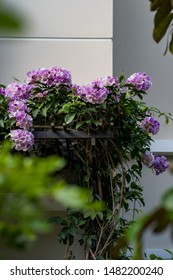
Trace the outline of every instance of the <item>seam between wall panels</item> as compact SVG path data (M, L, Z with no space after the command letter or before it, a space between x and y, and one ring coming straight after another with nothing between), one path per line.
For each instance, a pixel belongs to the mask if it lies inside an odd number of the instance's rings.
M69 41L76 40L74 41L81 40L79 41L84 40L89 40L93 41L98 40L113 40L113 38L111 37L96 37L98 38L90 37L10 37L0 36L0 39L7 40L7 41L10 40L33 40L31 41L38 40L67 40Z

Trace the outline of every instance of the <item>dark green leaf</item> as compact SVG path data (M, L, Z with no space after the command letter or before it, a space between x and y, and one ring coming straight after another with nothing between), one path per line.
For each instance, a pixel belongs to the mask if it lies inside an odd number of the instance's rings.
M131 180L131 176L128 174L126 174L126 180L129 184Z
M70 235L71 234L73 236L75 236L77 232L77 228L72 226L71 226L68 231Z
M77 217L73 215L71 216L71 220L74 225L78 225L79 222Z
M155 11L156 10L161 6L163 2L162 1L164 0L148 0L151 2L150 7L151 11Z
M67 227L68 224L62 217L58 216L54 217L51 217L49 220L50 223L56 223L58 225L66 225Z
M164 19L167 15L171 12L172 8L170 1L171 0L164 0L164 4L161 5L157 11L155 16L154 21L155 27L157 27Z
M66 239L69 232L69 228L68 227L64 227L59 234L59 237L63 240L65 240Z
M171 13L167 15L161 22L158 26L154 28L153 33L153 37L154 39L157 43L160 42L160 41L164 36L173 18L173 14Z

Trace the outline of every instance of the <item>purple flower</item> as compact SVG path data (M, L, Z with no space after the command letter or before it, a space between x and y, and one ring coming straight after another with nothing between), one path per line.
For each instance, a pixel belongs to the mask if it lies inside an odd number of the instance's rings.
M18 111L16 114L16 126L17 126L23 129L28 129L32 126L33 122L33 118L29 115L27 113Z
M151 151L146 151L143 157L143 163L148 167L152 167L152 163L154 159L154 157L153 153L149 152Z
M34 84L38 82L42 83L48 86L58 86L61 84L65 84L71 86L72 82L71 75L71 73L63 68L54 66L55 67L46 68L42 68L30 71L27 74L27 83L30 84Z
M93 81L93 84L97 85L99 87L119 87L119 81L118 77L114 76L106 76L108 77L99 78Z
M8 112L9 110L9 117L11 118L15 118L16 120L16 125L21 128L24 129L28 129L32 126L33 120L31 116L27 114L28 110L27 106L26 105L26 101L24 100L16 100L9 102L9 107Z
M14 100L10 102L9 101L9 106L8 110L9 112L9 117L12 118L14 117L15 118L17 113L22 112L27 112L28 110L26 103L26 101L24 100Z
M165 171L169 168L169 162L168 162L166 157L165 156L161 156L155 155L149 151L148 151L144 154L143 158L143 162L146 166L155 170L156 174L156 175L160 175L159 174L164 172Z
M15 82L14 82L10 84L5 88L5 97L9 98L11 100L20 100L27 99L29 96L29 91L31 90L31 86L24 84L26 83L20 84L19 84Z
M34 97L38 98L42 98L48 94L48 91L47 90L42 92L37 93Z
M85 92L82 91L82 86L81 86L74 84L72 86L72 92L77 96L86 101L87 101L86 98Z
M154 159L152 163L152 166L156 172L156 175L160 175L159 174L164 172L165 171L169 168L169 163L166 158L165 156L160 156L154 155Z
M104 102L107 97L109 93L109 90L102 86L100 87L97 86L97 84L91 83L92 84L88 84L81 87L81 94L85 101L94 104L100 104Z
M51 74L51 78L56 85L62 84L66 84L71 85L72 82L71 73L63 68L58 67L54 66L54 67L49 68L49 70Z
M33 147L34 141L34 135L30 132L25 130L17 129L16 130L12 130L9 134L11 138L14 143L15 147L16 150L21 151L26 151Z
M0 87L0 94L3 95L4 95L5 91L3 87Z
M133 84L136 88L138 90L147 90L151 87L152 83L151 81L151 77L143 72L138 72L133 74L128 78L126 83L129 84Z
M72 90L74 90L75 94L84 100L84 101L89 102L95 104L99 104L104 102L108 95L111 91L111 88L109 87L119 87L119 82L118 77L114 77L109 76L105 77L96 79L90 83L86 84L82 86L74 85L72 85ZM118 93L117 98L119 100L119 95ZM116 98L114 95L115 99L117 99Z
M158 132L160 127L160 123L153 117L145 117L143 121L142 120L140 127L141 125L141 129L142 127L146 132L151 133L154 135Z

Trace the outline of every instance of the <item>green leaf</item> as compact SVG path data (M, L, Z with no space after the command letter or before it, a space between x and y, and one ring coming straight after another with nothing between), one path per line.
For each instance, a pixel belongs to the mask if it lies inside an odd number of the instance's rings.
M63 240L65 240L69 232L69 228L68 227L64 227L59 234L59 238Z
M77 129L79 129L82 125L86 123L85 121L81 121L77 123L76 128Z
M160 41L164 36L173 18L173 14L171 13L169 14L162 20L158 26L154 28L153 33L153 37L154 39L157 43L160 42Z
M13 119L8 119L6 122L6 127L7 129L10 128L15 124L16 120L12 118Z
M150 254L149 258L150 256L150 260L155 260L156 259L156 255L154 254Z
M73 113L68 113L65 117L65 123L68 124L72 122L74 120L76 113L75 112Z
M172 256L173 256L173 252L167 249L163 249Z
M67 227L68 224L62 217L58 216L54 217L52 217L49 219L49 223L56 223L58 225L66 225Z
M100 220L103 220L103 213L99 211L97 214Z
M41 114L45 117L47 117L47 112L49 108L48 107L44 107L43 109L42 107Z
M77 228L72 226L69 228L69 234L72 234L70 235L75 236L77 232Z
M72 215L71 218L72 223L77 226L79 221L78 222L78 218L76 216Z
M160 5L161 5L162 1L163 0L150 0L150 2L152 2L150 6L150 10L153 11L157 10Z
M33 118L36 118L39 112L39 109L37 109L33 111L32 114Z
M1 118L0 123L0 127L4 127L4 122Z
M169 119L168 116L165 116L165 123L168 124L169 123Z
M129 184L131 180L131 176L128 174L126 174L126 180Z
M154 21L155 27L159 26L159 25L170 12L171 12L172 8L171 4L169 0L164 0L164 4L161 5L157 11L155 16Z
M92 122L96 125L94 126L97 126L101 123L99 121L95 120Z

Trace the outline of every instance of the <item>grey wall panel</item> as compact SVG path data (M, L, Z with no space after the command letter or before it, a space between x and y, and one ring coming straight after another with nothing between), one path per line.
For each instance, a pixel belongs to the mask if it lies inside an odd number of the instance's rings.
M98 77L106 76L112 74L112 40L46 40L48 39L43 40L35 39L36 40L12 39L6 40L0 39L0 83L6 84L7 83L11 83L14 77L23 81L25 78L25 73L30 70L40 68L42 67L59 66L63 67L71 71L74 83L86 83Z
M9 4L9 8L18 11L22 16L25 20L26 26L22 32L10 33L5 35L11 36L34 37L78 37L82 38L84 37L101 38L105 37L108 38L112 37L113 7L113 0L32 0L28 1L24 0L5 0L5 4ZM0 35L4 35L0 30Z
M155 43L152 36L154 13L150 12L150 5L149 1L137 0L114 0L114 35L115 39L114 48L114 73L120 74L123 69L127 77L133 73L141 71L148 73L152 77L153 85L144 100L146 101L149 106L154 106L159 108L163 111L173 113L173 79L172 75L173 71L173 58L169 52L164 57L163 55L166 45L166 37L158 44ZM172 123L166 127L163 119L160 118L162 125L159 134L155 136L158 139L173 139L173 127Z

